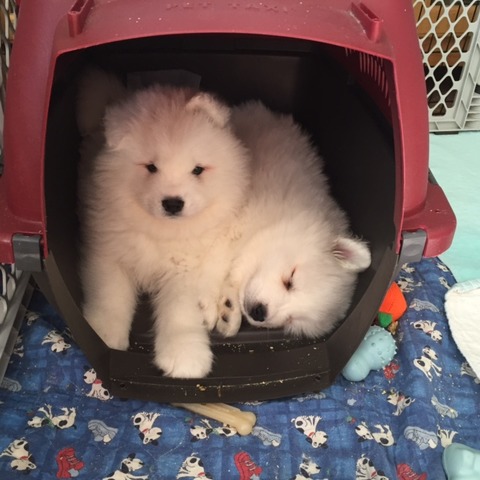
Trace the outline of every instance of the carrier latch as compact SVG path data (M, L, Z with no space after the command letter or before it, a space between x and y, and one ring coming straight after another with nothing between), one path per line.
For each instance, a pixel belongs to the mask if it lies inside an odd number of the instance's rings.
M427 234L425 230L420 229L415 231L402 231L402 242L395 275L396 276L403 265L407 263L413 263L418 262L422 259L427 240Z
M33 272L38 272L42 271L42 262L41 247L40 243L41 239L40 235L13 234L13 242L14 261L17 269L19 270Z

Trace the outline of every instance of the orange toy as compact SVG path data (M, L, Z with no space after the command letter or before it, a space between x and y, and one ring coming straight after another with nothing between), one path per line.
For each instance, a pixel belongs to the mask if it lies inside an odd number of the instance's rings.
M397 283L393 282L389 288L379 308L378 320L381 327L387 327L394 322L395 322L404 314L407 309L407 304L403 293Z

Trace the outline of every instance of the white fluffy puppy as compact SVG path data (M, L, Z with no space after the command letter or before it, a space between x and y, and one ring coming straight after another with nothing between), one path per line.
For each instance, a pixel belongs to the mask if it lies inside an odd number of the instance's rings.
M217 325L218 330L227 336L235 334L239 329L242 313L249 323L257 327L274 328L283 327L287 333L297 336L315 337L328 333L345 314L350 304L358 273L370 266L371 256L366 244L351 236L346 216L330 195L326 177L322 172L322 163L307 137L290 116L273 113L259 102L250 102L234 110L232 121L235 127L235 132L250 150L253 158L251 192L240 223L241 238L234 246L236 253L229 279L220 303L221 317Z
M216 321L219 292L229 262L223 258L228 252L230 224L242 204L249 181L249 158L246 151L230 130L230 109L207 93L157 85L134 93L126 92L117 78L100 71L91 71L79 84L78 122L83 138L79 193L83 240L81 275L84 297L83 313L88 322L109 347L125 351L129 345L129 335L139 292L150 292L155 316L154 363L168 376L185 378L205 376L211 370L212 360L207 326L212 329ZM121 96L126 98L109 106L102 121L105 104Z

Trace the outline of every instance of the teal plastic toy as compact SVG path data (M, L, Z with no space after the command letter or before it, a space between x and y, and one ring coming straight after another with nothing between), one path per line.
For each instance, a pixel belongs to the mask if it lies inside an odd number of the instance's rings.
M444 449L442 460L444 469L447 475L448 480L480 480L480 451L459 443L453 443Z
M360 381L365 379L371 370L378 370L388 365L393 358L396 352L396 344L392 335L387 330L375 325L370 327L360 345L342 371L342 375L348 380L353 381Z

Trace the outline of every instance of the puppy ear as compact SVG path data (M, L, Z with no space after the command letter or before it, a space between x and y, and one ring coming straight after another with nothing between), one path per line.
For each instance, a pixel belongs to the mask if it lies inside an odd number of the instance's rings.
M371 263L371 254L366 243L354 238L340 237L336 239L332 252L335 257L345 269L354 272L359 272L368 268Z
M221 128L226 126L230 118L230 108L210 94L204 92L200 92L193 96L186 105L187 112L200 112L207 116L213 124Z

